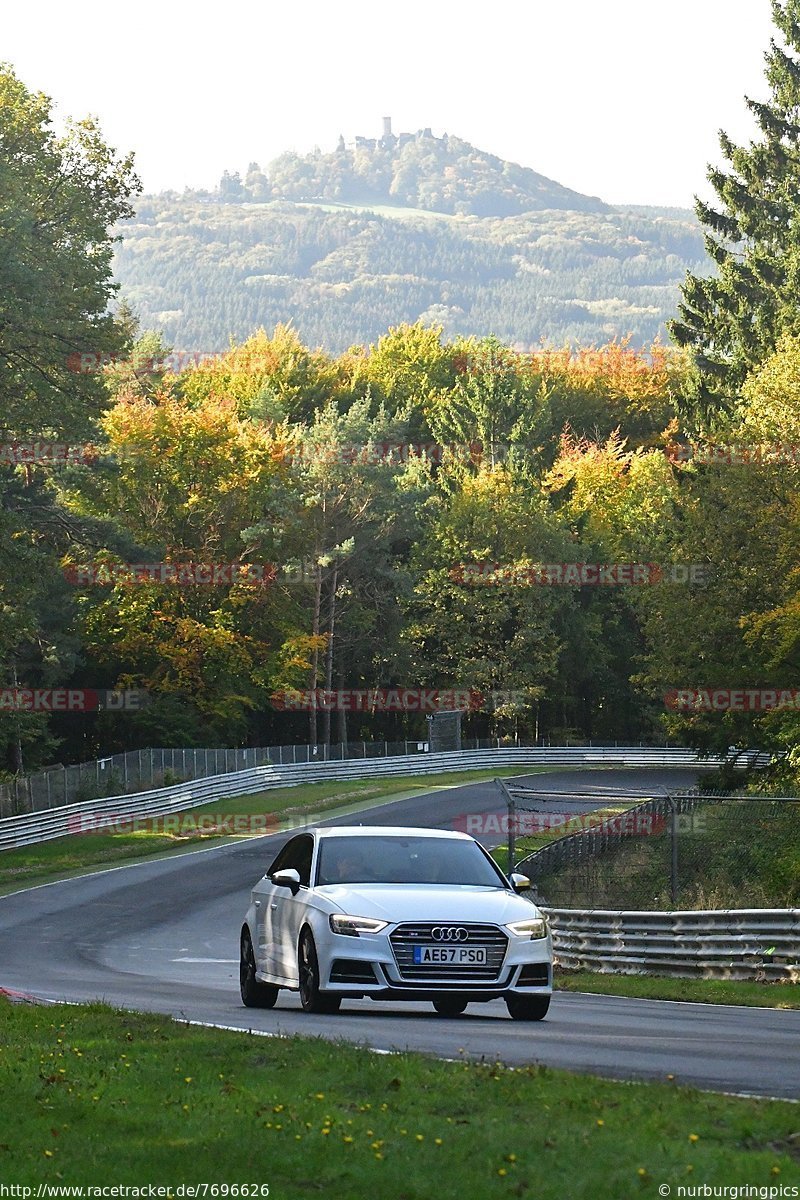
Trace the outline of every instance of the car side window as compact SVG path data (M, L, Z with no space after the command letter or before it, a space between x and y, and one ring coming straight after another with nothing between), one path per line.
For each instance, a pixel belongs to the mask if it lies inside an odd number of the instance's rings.
M276 871L286 868L290 865L287 861L292 849L293 843L296 839L293 839L287 843L281 849L266 872L267 876L271 877Z
M313 853L313 837L307 834L299 835L292 839L282 848L269 868L267 873L270 877L277 871L285 869L296 869L300 877L301 886L308 887L310 883L311 865Z
M306 835L296 839L301 844L298 849L295 860L292 864L299 873L301 886L306 887L310 887L311 868L314 844L312 836Z

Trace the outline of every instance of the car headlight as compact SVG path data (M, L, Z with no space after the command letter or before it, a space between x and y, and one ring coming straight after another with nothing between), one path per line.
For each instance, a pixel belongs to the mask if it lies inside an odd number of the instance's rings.
M531 940L541 939L547 936L547 923L544 917L531 919L509 923L505 927L514 934L518 936L529 936Z
M333 933L357 937L362 933L377 934L388 926L388 922L376 919L340 914L330 914L329 923Z

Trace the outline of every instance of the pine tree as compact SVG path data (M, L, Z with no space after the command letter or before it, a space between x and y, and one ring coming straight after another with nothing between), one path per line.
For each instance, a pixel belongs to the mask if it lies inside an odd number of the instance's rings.
M745 97L761 133L749 146L738 146L721 130L719 144L730 169L709 168L708 177L720 202L716 208L697 198L695 211L704 229L705 247L718 268L710 278L689 274L683 286L679 318L669 324L673 339L681 346L693 349L699 376L698 403L706 411L728 407L750 371L767 358L784 332L800 333L800 256L796 247L800 230L800 0L772 0L773 19L785 45L773 38L765 55L771 98L765 103Z

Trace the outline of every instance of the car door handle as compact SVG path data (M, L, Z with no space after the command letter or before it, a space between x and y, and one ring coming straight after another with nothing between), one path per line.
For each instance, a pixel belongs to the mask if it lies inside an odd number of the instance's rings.
M271 907L271 910L277 910L278 906L277 903L272 903L270 907Z
M258 908L259 907L261 906L261 901L257 899L254 902L254 907Z

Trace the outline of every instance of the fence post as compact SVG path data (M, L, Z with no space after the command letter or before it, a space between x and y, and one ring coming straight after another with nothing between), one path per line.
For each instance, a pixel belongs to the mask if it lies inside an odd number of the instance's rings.
M506 875L510 878L514 868L515 848L515 817L516 805L514 799L503 780L495 778L494 783L505 800L507 809L507 849L508 859Z
M673 906L677 906L678 900L678 817L677 806L674 798L669 796L670 813L671 843L670 888L671 902Z

